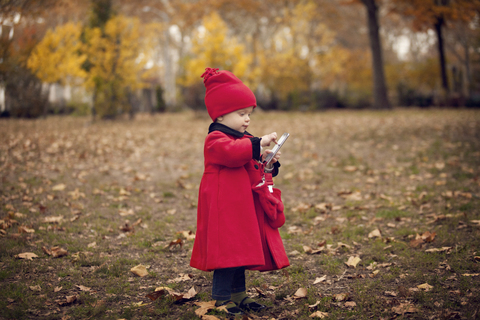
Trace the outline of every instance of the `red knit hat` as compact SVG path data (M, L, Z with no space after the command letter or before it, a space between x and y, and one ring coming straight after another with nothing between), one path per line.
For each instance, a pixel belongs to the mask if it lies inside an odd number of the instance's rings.
M212 120L214 121L219 117L236 110L251 107L256 107L256 98L252 91L235 76L231 72L224 70L218 72L219 68L206 68L204 73L202 75L206 89L205 102L207 110Z

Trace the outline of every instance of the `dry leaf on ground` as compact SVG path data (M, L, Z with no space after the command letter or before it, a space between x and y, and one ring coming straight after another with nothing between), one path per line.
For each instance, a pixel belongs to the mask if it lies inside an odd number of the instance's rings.
M433 248L425 250L425 252L429 253L436 252L446 252L448 255L451 251L452 247L444 247L440 248Z
M82 291L86 292L90 292L91 290L91 288L81 285L76 285L76 287Z
M146 297L150 298L153 301L165 295L169 295L173 297L175 301L178 301L183 299L188 300L189 300L195 297L198 293L194 287L190 288L189 291L183 294L175 291L173 289L166 287L156 287L155 292L147 294Z
M194 278L192 274L184 274L182 273L178 275L180 276L174 279L171 279L166 282L170 283L174 282L176 283L184 281L188 281Z
M196 314L201 317L207 313L209 311L215 308L215 301L210 301L206 302L195 302L194 304L201 307L195 310L195 314Z
M298 299L305 298L307 295L307 290L304 288L299 288L295 293L293 297L294 299Z
M357 256L350 256L348 259L348 261L344 263L349 267L351 267L356 268L357 264L362 260Z
M392 312L393 310L396 314L400 314L402 315L406 313L415 313L420 311L414 306L408 303L401 303L400 305L392 308Z
M33 258L38 258L38 256L34 253L28 252L24 252L26 253L21 253L15 256L16 257L22 259L33 260Z
M321 277L317 277L314 282L313 284L321 283L321 282L325 281L327 276L325 275Z
M46 254L55 258L60 257L62 257L68 255L68 254L67 250L64 249L57 246L53 247L49 249L45 246L43 246L42 249L44 252Z
M21 233L35 233L35 230L31 228L29 228L26 226L19 226L18 228L18 232Z
M356 302L352 301L348 301L346 302L345 302L344 306L350 308L356 307L356 305L357 307Z
M349 295L348 293L341 293L337 294L334 294L333 296L336 301L343 301L347 299Z
M40 292L41 290L41 289L40 285L35 285L37 286L30 286L29 288L33 291L35 291Z
M45 216L43 222L46 223L58 223L62 222L62 221L64 217L62 216L47 216L46 218Z
M62 184L58 184L53 187L52 186L52 191L61 191L65 190L66 186L65 184L61 183Z
M434 287L430 285L427 283L423 283L425 284L418 285L417 288L422 289L423 289L423 290L428 292L429 291Z
M372 231L368 234L368 238L381 238L381 231L378 229L376 229Z
M221 319L217 317L212 315L204 315L200 318L203 320L219 320Z
M148 275L149 274L145 266L144 266L140 264L130 269L131 272L140 277L143 277Z
M310 254L317 254L321 252L326 248L324 247L320 247L322 248L314 250L309 246L303 246L303 251L304 249L305 253Z
M309 316L311 317L309 318L320 318L322 319L328 317L329 315L328 313L319 311L317 311Z

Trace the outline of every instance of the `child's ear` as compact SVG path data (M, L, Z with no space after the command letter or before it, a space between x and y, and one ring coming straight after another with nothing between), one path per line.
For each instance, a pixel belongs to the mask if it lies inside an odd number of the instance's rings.
M217 118L216 122L222 122L223 120L223 116L221 116Z

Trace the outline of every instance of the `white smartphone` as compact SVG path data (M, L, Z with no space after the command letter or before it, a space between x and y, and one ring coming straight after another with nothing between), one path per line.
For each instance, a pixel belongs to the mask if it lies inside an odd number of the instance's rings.
M272 153L269 153L266 157L264 163L266 167L283 145L289 136L289 133L284 133L280 138L277 143L272 150Z

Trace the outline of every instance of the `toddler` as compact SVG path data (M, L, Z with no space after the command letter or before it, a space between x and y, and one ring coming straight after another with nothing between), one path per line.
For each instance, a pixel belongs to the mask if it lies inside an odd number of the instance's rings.
M277 136L275 132L256 138L248 132L251 114L256 105L256 98L251 90L229 71L207 68L202 76L206 88L205 103L212 122L204 146L204 171L200 186L198 203L196 236L190 266L205 271L213 271L212 298L216 300L216 306L225 305L228 313L232 315L241 315L246 310L259 311L266 308L246 295L245 269L264 271L281 269L287 267L289 263L278 229L285 221L284 211L280 190L273 188L272 177L278 174L280 152L279 152L266 168L262 160L271 150L262 155L262 148L276 142Z

